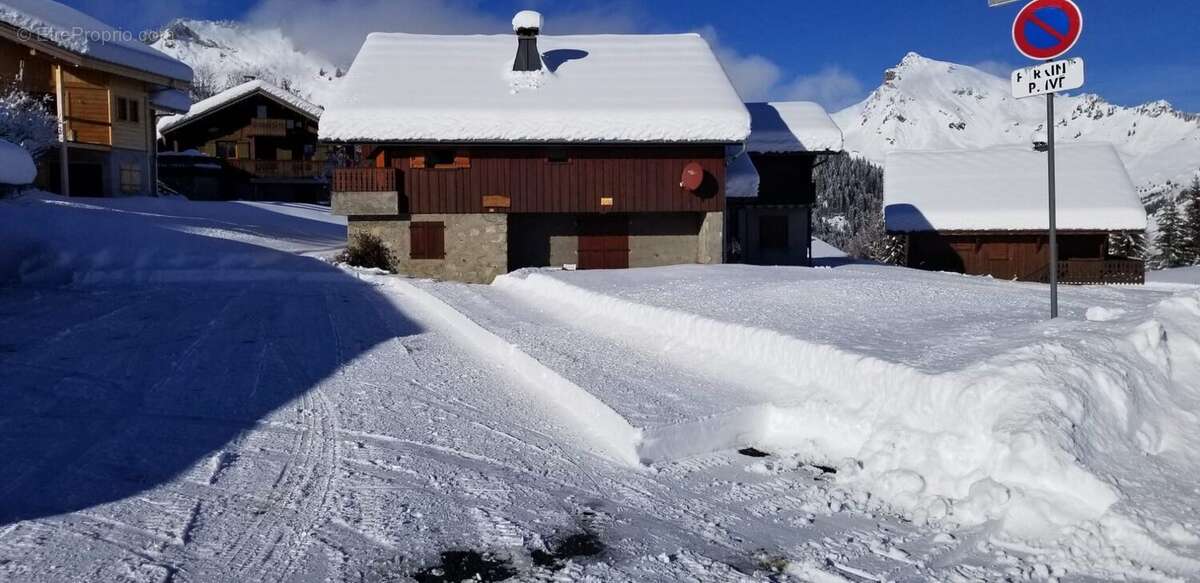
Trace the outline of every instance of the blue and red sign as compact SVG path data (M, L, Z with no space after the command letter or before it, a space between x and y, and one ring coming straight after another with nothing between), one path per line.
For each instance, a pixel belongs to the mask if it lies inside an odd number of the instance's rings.
M1083 26L1083 18L1081 10L1073 0L1036 0L1023 8L1014 21L1013 30L1013 40L1018 50L1027 57L1037 60L1049 60L1057 58L1071 50L1080 38Z

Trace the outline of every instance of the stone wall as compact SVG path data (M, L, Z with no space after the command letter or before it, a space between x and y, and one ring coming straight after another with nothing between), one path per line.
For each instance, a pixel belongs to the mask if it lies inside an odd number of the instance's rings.
M703 220L703 215L696 213L658 213L654 214L635 214L630 217L629 243L630 247L629 267L650 267L668 265L697 263L699 259L699 234Z
M350 217L347 230L352 241L357 234L369 233L379 237L395 256L396 268L400 273L420 277L488 284L497 276L507 272L507 245L508 233L507 216L503 214L432 214L407 216L400 218L370 218ZM411 221L425 221L442 222L445 226L445 258L440 260L411 259L409 226Z

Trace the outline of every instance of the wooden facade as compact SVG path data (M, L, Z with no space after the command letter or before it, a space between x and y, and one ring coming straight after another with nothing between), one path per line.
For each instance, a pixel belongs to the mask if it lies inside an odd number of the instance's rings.
M162 132L163 149L177 152L196 150L221 161L225 174L215 190L197 188L187 172L164 174L164 179L183 194L200 199L222 199L239 198L307 201L328 198L327 147L317 143L318 118L258 90Z
M395 170L396 176L380 178L377 172L367 178L362 169L339 169L335 175L335 188L351 189L386 188L395 183L406 212L417 214L506 212L511 213L573 213L716 212L724 210L725 154L722 146L576 146L564 147L520 146L407 146L382 148L372 157L376 168ZM688 191L679 184L683 168L694 161L703 167L707 178L697 192Z
M905 265L920 269L992 276L998 279L1038 282L1048 282L1049 244L1047 232L1023 232L960 231L956 232L922 232L905 234ZM1144 283L1144 265L1141 261L1109 255L1109 233L1102 231L1066 231L1058 234L1060 267L1059 274L1064 283L1090 284L1105 283Z
M811 265L812 214L811 210L816 198L816 188L812 177L818 154L807 152L755 153L748 154L759 176L758 197L729 199L726 224L726 236L730 245L729 261L765 265Z
M57 192L88 196L150 193L156 189L155 167L154 112L150 97L153 91L169 89L185 90L191 82L164 77L148 72L91 59L35 38L6 24L0 24L0 79L13 82L22 90L45 98L49 107L61 117L65 141L62 147L46 153L39 162L38 187Z

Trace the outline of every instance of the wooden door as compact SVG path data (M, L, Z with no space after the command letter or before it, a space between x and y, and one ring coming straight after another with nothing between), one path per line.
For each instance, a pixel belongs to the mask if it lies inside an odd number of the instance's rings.
M578 239L578 269L623 269L629 267L629 224L628 217L624 215L601 215L581 218Z

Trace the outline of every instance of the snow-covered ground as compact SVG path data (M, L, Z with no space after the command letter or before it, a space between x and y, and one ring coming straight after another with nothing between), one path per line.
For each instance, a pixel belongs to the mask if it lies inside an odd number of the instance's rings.
M629 581L883 581L1119 578L1185 580L1200 576L1200 524L1196 521L1200 352L1200 290L1180 282L1137 288L1064 289L1064 319L1045 323L1045 287L868 265L817 269L699 266L605 272L525 271L486 286L420 281L347 270L328 263L346 229L317 206L147 199L70 199L42 196L0 202L0 379L0 581L391 581L439 567L452 574L476 553L489 579ZM771 455L756 458L737 452L747 446Z

